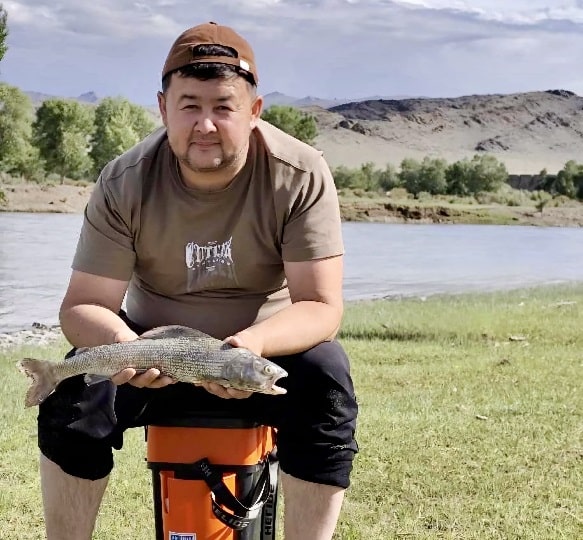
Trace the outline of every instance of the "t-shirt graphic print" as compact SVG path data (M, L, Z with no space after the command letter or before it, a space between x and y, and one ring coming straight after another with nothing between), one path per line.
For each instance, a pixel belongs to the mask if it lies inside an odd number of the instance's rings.
M200 244L194 241L187 243L185 249L185 258L187 273L187 289L189 293L235 287L237 282L234 262L232 256L232 236L227 240L222 242L216 241L211 241L205 244Z

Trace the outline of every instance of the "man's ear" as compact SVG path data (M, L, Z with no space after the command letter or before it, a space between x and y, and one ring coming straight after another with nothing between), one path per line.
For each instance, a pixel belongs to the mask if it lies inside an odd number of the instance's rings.
M157 94L158 103L159 109L164 126L167 127L167 122L166 101L166 97L164 93L159 91Z
M251 129L255 128L263 110L263 96L257 96L254 100L252 106Z

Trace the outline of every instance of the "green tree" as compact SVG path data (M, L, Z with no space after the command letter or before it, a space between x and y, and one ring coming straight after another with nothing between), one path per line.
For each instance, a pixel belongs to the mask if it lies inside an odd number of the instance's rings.
M8 35L7 17L7 13L2 4L0 4L0 61L2 60L7 50L6 40Z
M136 144L154 129L155 125L152 119L148 117L147 112L141 107L132 104L124 98L106 98L100 102L95 111L95 129L92 139L92 147L90 155L93 160L94 172L98 174L106 164Z
M421 164L419 161L412 158L404 158L401 163L399 175L400 184L410 193L415 195L424 190L423 189L421 183Z
M445 170L445 176L448 193L460 195L464 196L481 192L489 192L498 190L508 178L508 173L505 165L497 160L494 156L488 155L475 155L471 160L465 159L452 164Z
M21 174L27 176L35 176L41 167L38 152L32 145L31 141L32 135L32 124L34 120L34 111L32 103L28 96L17 88L0 82L0 170L13 174Z
M398 173L395 167L391 164L387 164L384 170L379 171L378 180L379 188L384 191L389 191L401 185Z
M156 124L152 117L144 107L130 103L130 114L132 126L138 135L140 140L144 138L156 129Z
M273 105L261 114L263 119L289 134L308 144L312 144L318 133L316 122L313 116L304 113L296 108L288 106Z
M380 179L382 172L374 167L372 162L363 163L358 169L351 169L341 165L335 168L332 172L336 187L339 188L361 189L367 191L378 191L380 188Z
M340 165L332 170L332 174L335 184L338 189L347 188L355 188L355 171L343 165Z
M566 163L561 171L554 177L549 177L545 185L545 190L554 195L564 195L571 198L579 197L583 199L583 165L579 164L572 159Z
M468 159L464 159L453 163L446 169L445 173L447 189L447 193L456 195L465 196L469 194L469 185L471 184L472 170L472 165Z
M470 193L476 194L481 191L491 192L499 189L508 179L508 172L504 164L491 155L475 155L471 161L472 169L472 174L469 189Z
M421 163L419 184L420 182L421 191L433 194L442 194L446 192L446 186L447 188L445 173L448 165L446 161L442 159L425 157Z
M75 101L56 98L44 101L37 112L37 118L33 125L33 140L45 164L45 168L48 173L54 173L59 175L62 182L66 176L77 180L86 176L92 168L92 161L89 154L90 147L89 142L93 129L94 109Z

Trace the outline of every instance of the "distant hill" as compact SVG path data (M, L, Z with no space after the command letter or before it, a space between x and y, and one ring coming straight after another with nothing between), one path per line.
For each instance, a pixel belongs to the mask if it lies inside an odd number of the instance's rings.
M344 104L379 99L401 99L407 96L373 96L362 98L328 99L311 96L300 98L291 96L278 92L273 92L264 95L264 108L268 108L273 105L286 105L300 108L305 107L315 106L323 108L330 108Z
M24 93L30 98L33 104L38 107L43 101L54 98L59 98L62 96L56 96L34 91L25 91ZM97 103L99 99L96 94L92 91L91 91L76 97L72 97L68 98L85 103L89 103L93 104Z
M434 98L387 100L375 100L346 103L328 109L313 107L305 109L315 116L320 131L315 145L323 150L331 165L357 166L370 161L382 168L389 162L397 166L406 157L421 158L425 156L441 157L451 162L480 153L491 153L504 163L512 174L535 174L546 168L551 173L557 173L569 159L582 160L583 134L583 98L567 90L550 90L504 95L477 95L454 98Z
M322 150L331 166L343 165L354 168L369 161L383 168L389 163L398 166L404 157L421 158L426 156L439 157L451 162L480 153L491 153L504 163L511 174L537 174L545 167L549 173L557 173L569 159L583 161L583 98L567 90L549 90L512 94L475 95L450 98L390 98L376 97L369 99L350 100L310 97L298 98L275 92L264 95L266 107L276 104L296 106L313 115L317 121L319 134L314 145ZM97 104L100 98L92 91L72 99L87 103ZM37 92L26 92L36 105L53 96ZM146 107L156 122L160 124L160 117L156 106Z

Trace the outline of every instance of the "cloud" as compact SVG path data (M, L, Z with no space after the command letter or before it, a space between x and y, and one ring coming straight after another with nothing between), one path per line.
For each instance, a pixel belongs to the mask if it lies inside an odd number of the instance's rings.
M211 20L234 27L252 43L257 55L261 91L281 91L295 96L316 95L323 97L359 97L370 95L459 95L464 93L505 92L573 85L569 89L583 93L583 84L573 69L583 61L583 2L575 0L243 0L211 0L195 3L191 0L105 0L81 2L77 0L4 0L9 20L9 50L2 64L2 77L24 88L71 96L93 89L100 95L124 95L143 104L152 102L159 84L159 72L172 41L188 26Z
M430 10L445 10L473 15L482 19L514 24L534 24L546 21L569 21L577 23L583 22L583 8L580 1L574 0L560 0L551 2L547 0L427 0L397 0L397 3L407 6L422 8Z

